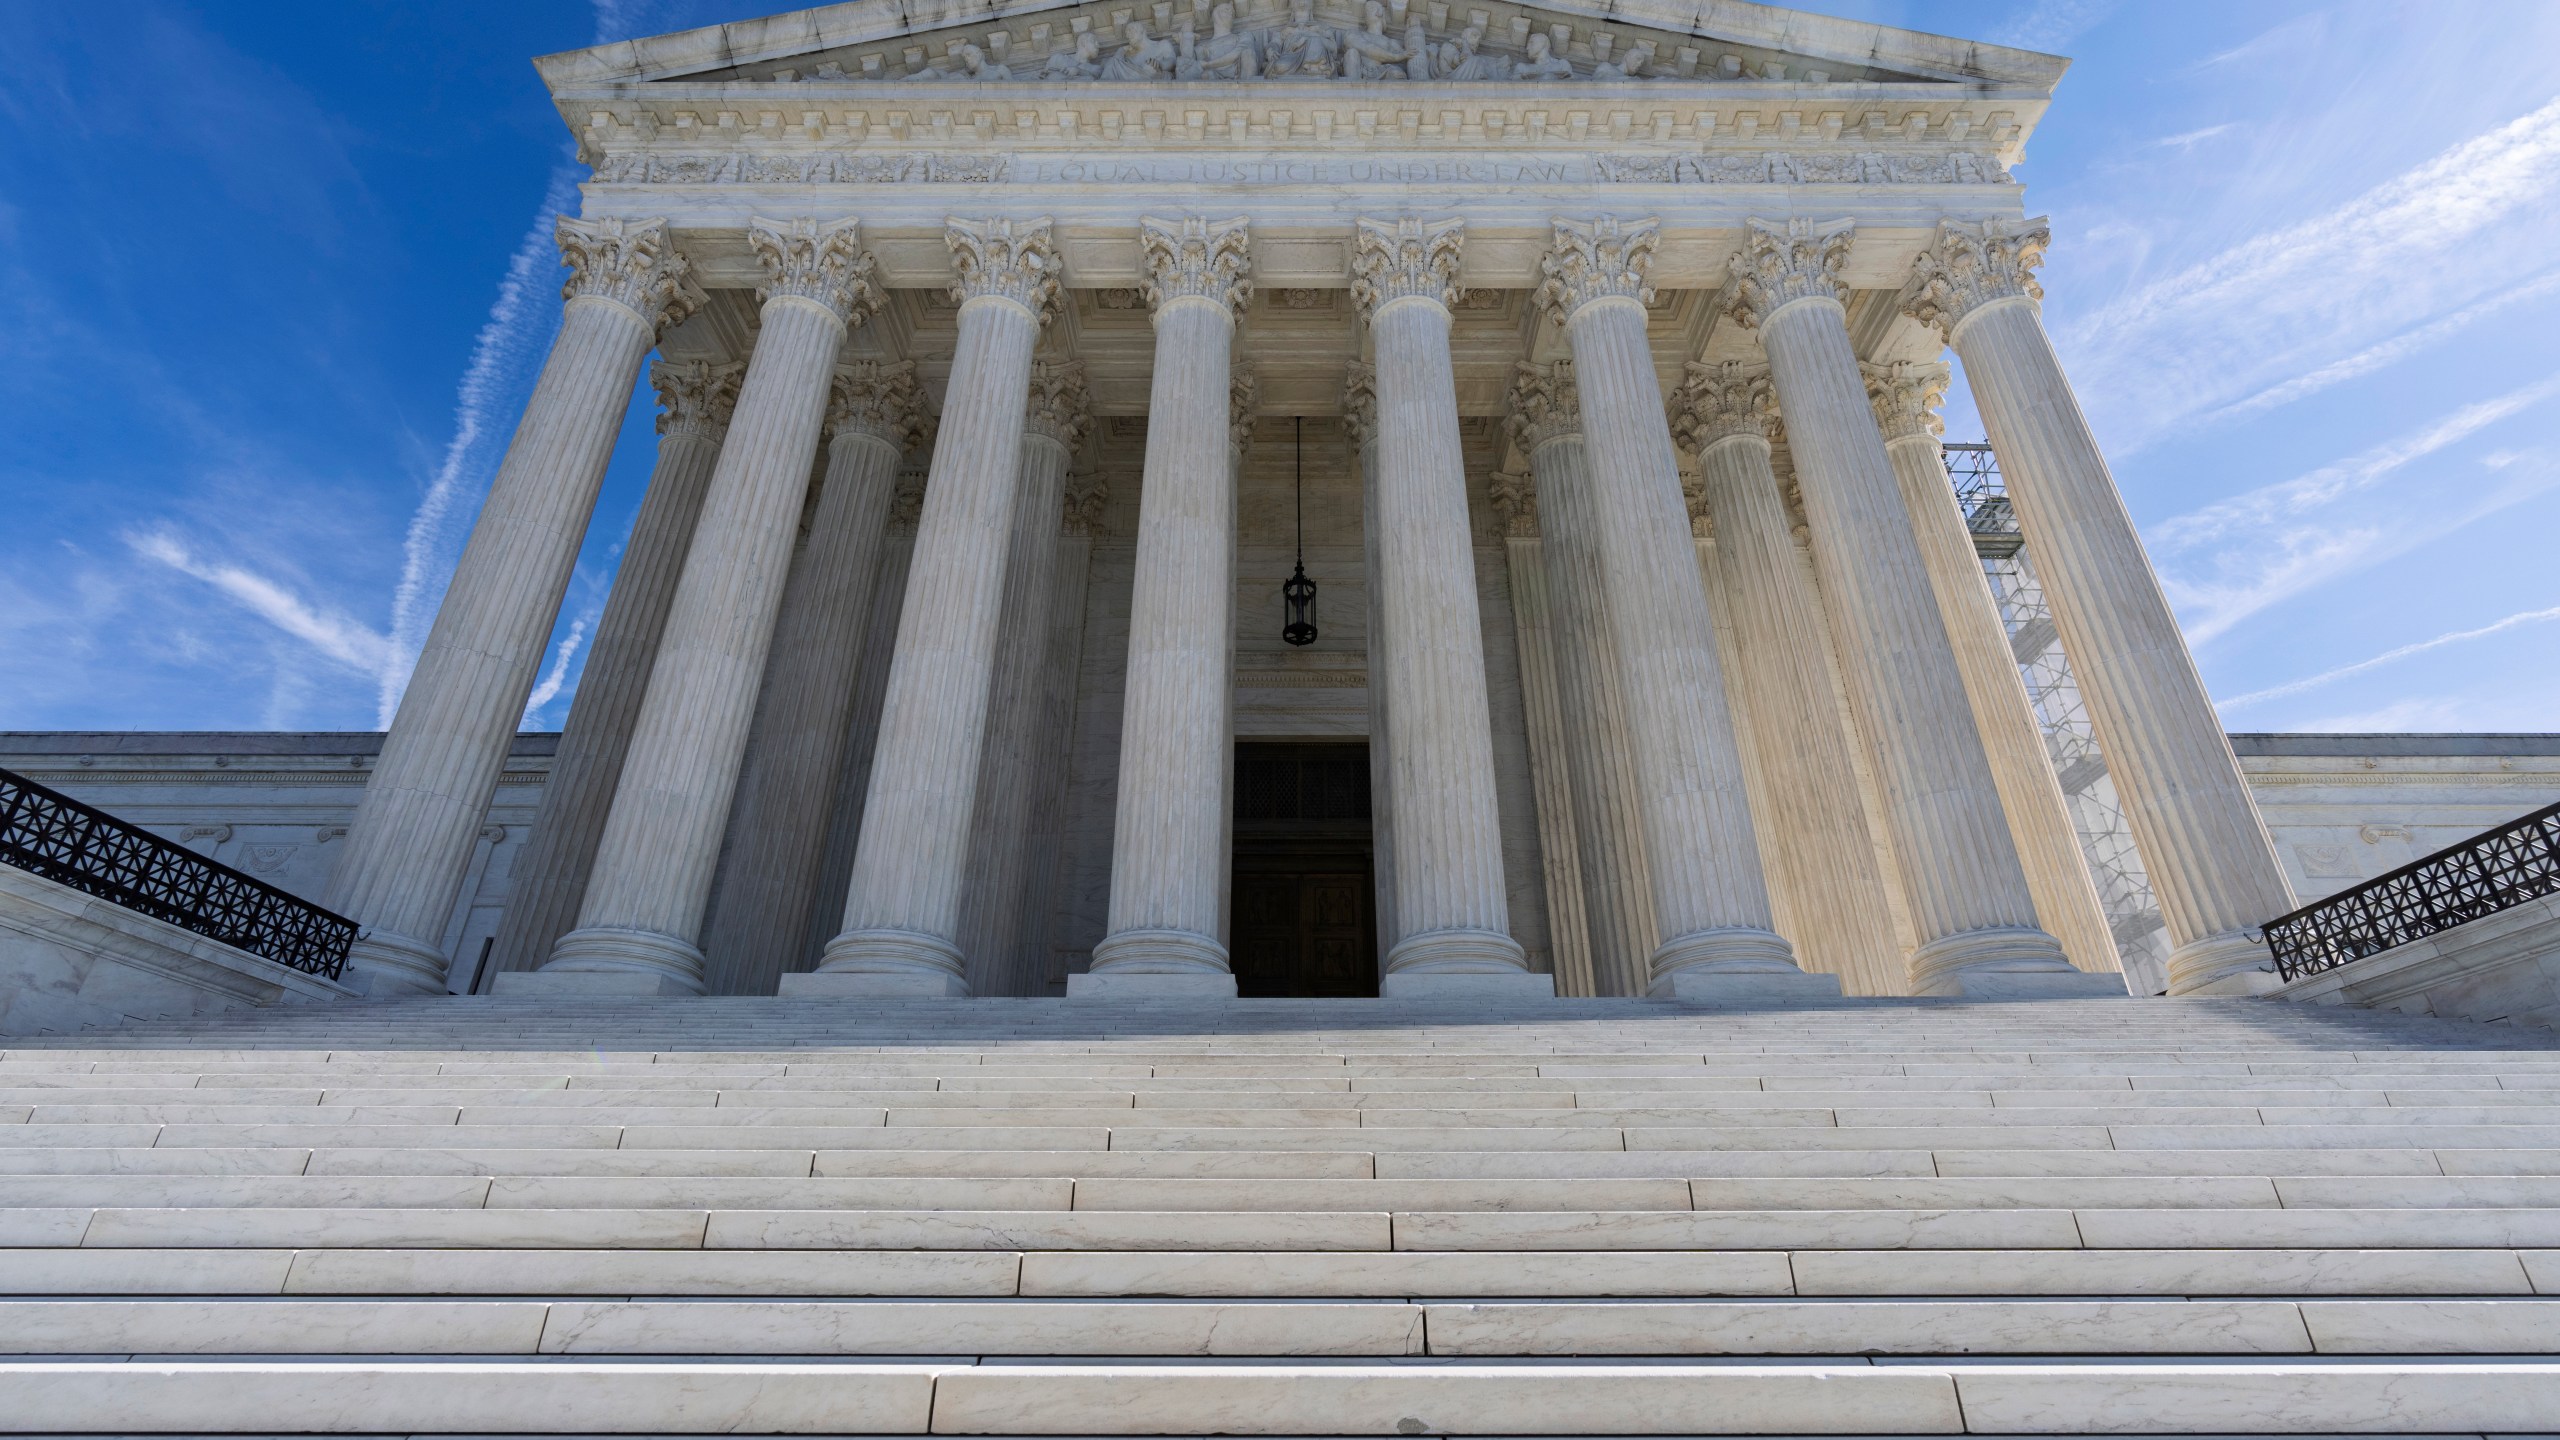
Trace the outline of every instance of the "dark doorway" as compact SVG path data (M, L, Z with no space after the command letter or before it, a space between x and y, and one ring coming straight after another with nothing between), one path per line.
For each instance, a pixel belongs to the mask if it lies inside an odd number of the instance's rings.
M1378 994L1368 752L1365 744L1238 743L1236 750L1231 957L1240 995L1251 997L1364 997Z

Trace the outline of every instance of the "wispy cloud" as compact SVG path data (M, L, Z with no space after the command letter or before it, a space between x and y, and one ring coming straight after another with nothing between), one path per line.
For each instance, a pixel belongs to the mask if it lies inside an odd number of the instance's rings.
M2155 148L2172 148L2187 152L2204 141L2231 131L2235 126L2230 123L2223 123L2158 138L2148 143Z
M1997 44L2052 54L2104 20L2118 8L2119 0L2032 0L1990 36Z
M387 639L358 621L300 597L274 579L233 563L201 559L177 536L165 531L144 531L124 535L125 543L142 557L207 584L248 611L327 658L364 674L379 673L391 653Z
M2349 356L2210 412L2207 419L2237 418L2275 408L2364 375L2377 372L2446 339L2482 319L2560 291L2560 269L2555 269L2437 320L2416 327Z
M2443 633L2430 639L2399 646L2366 659L2286 683L2239 695L2219 702L2219 708L2226 710L2308 691L2416 655L2509 631L2517 628L2560 619L2560 606L2513 614L2484 626Z

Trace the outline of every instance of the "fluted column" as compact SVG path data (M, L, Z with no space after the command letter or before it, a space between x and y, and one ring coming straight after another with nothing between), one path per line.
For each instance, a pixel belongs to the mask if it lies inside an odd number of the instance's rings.
M828 462L807 538L790 565L703 930L708 990L715 994L771 994L801 947L847 746L857 675L900 459L922 437L922 399L911 362L862 362L839 367L830 386L826 422Z
M350 959L350 981L378 997L447 991L444 935L578 553L640 366L661 328L680 322L702 299L663 222L580 221L562 217L555 234L570 269L561 327L426 639L333 871L326 903L362 927Z
M1947 365L1907 363L1863 366L1872 404L1930 579L2038 915L2075 967L2089 972L2121 972L2119 955L1982 564L1954 494L1940 445L1939 404L1951 379Z
M1845 990L1868 995L1902 993L1908 981L1857 782L1851 746L1824 662L1822 604L1798 558L1791 526L1770 460L1776 405L1766 370L1758 366L1689 364L1687 382L1671 402L1679 439L1700 458L1701 491L1714 527L1718 602L1734 628L1735 696L1746 714L1764 800L1757 829L1768 852L1767 873L1806 965L1843 977Z
M1449 334L1462 241L1463 221L1357 221L1352 294L1370 329L1374 355L1378 444L1377 487L1389 712L1394 726L1391 772L1399 942L1389 954L1381 994L1428 990L1432 976L1496 976L1503 989L1552 992L1552 976L1527 977L1525 951L1510 935L1480 624Z
M1233 994L1223 914L1229 867L1235 498L1228 423L1232 338L1250 294L1245 221L1145 220L1139 225L1155 342L1123 708L1108 933L1094 949L1090 978L1070 979L1070 994L1152 990Z
M1044 777L1059 770L1067 752L1061 735L1044 724L1065 476L1087 424L1083 367L1076 361L1035 364L1021 446L986 740L982 755L961 931L973 994L1019 994L1013 972L1024 897L1025 860L1035 793Z
M1904 311L1939 330L1960 357L2133 832L2174 946L2168 966L2172 994L2248 993L2275 983L2254 929L2295 906L2291 887L2114 481L2041 325L2034 272L2050 239L2044 221L1943 223L1903 296Z
M743 365L658 361L649 372L661 404L656 464L599 620L528 839L513 861L509 897L492 954L492 974L530 970L545 962L558 938L574 925L682 568L737 395Z
M1029 819L1022 906L1008 972L1010 993L1033 996L1045 994L1052 950L1050 926L1063 876L1068 794L1077 718L1075 701L1079 682L1094 538L1109 491L1101 476L1089 472L1066 477L1050 606L1047 658L1036 727L1050 761L1036 768L1032 781L1035 797Z
M1772 976L1763 986L1802 985L1789 943L1775 934L1721 673L1646 328L1647 271L1658 233L1653 222L1557 221L1539 298L1563 324L1574 354L1609 635L1624 703L1655 909L1657 938L1650 957L1652 993L1669 994L1710 982L1719 973Z
M818 971L784 978L785 994L950 996L968 994L958 915L985 730L1034 346L1058 299L1058 265L1046 217L1035 220L948 221L946 232L957 276L957 336L887 690L841 933L829 942Z
M2058 943L2040 928L1938 607L1870 407L1846 329L1845 287L1838 278L1854 233L1851 223L1750 222L1724 301L1734 319L1761 332L1803 493L1815 559L1858 724L1873 760L1920 945L1909 961L1914 993L1936 994L1986 993L1994 975L2071 975Z
M1533 474L1496 473L1489 487L1489 501L1502 525L1541 858L1558 994L1580 997L1606 993L1597 989L1570 778L1572 744L1563 715L1545 548Z
M1566 771L1596 995L1641 997L1651 988L1650 958L1659 940L1640 805L1603 579L1598 516L1572 361L1550 365L1520 364L1510 392L1510 426L1515 445L1529 457L1538 492L1548 596L1553 615L1559 698L1566 739Z
M1391 742L1386 675L1389 663L1383 606L1385 593L1377 502L1378 487L1375 371L1366 362L1354 361L1347 366L1343 406L1344 422L1362 482L1366 652L1365 656L1371 810L1372 869L1378 951L1375 960L1383 976L1387 957L1403 936L1396 919Z
M701 993L704 959L697 945L787 575L836 357L848 331L877 304L855 223L749 221L748 239L764 270L761 329L675 598L598 852L577 929L562 937L542 971L508 978L511 988Z

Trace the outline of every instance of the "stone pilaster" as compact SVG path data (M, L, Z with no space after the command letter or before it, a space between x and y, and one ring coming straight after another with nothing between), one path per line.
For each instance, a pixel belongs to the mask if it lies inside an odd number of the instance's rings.
M1587 223L1557 220L1539 297L1565 329L1574 354L1608 631L1620 677L1658 933L1649 964L1652 993L1673 994L1708 984L1805 985L1788 944L1774 930L1708 607L1689 533L1677 466L1646 332L1647 270L1659 234L1652 220L1628 225L1606 218Z
M1343 407L1345 429L1362 481L1369 765L1371 784L1373 874L1380 974L1401 935L1396 920L1392 799L1392 761L1386 674L1389 662L1383 606L1385 592L1377 508L1378 487L1375 372L1369 364L1353 360L1347 368Z
M1516 446L1528 456L1538 488L1546 583L1556 642L1556 663L1576 855L1595 995L1642 996L1651 985L1650 958L1659 940L1640 804L1603 578L1591 470L1571 361L1552 364L1518 366L1509 397L1511 434Z
M985 732L1034 348L1058 301L1058 268L1048 219L950 221L945 229L957 277L958 333L905 596L844 919L817 972L785 978L784 993L942 996L968 994L965 961L958 944L959 910Z
M1946 364L1864 365L1870 398L1929 576L2040 921L2076 967L2089 972L2119 972L2122 964L1994 598L1944 465L1938 408L1951 378Z
M492 954L493 974L531 970L545 962L558 938L574 926L685 558L736 399L744 365L658 361L649 372L661 406L656 464L615 574L525 846L513 861L509 899Z
M1571 746L1562 711L1545 548L1533 474L1496 473L1487 494L1502 527L1536 816L1558 994L1583 997L1597 994L1585 915L1586 901L1569 774Z
M1081 362L1035 363L1023 436L986 741L982 755L969 872L964 893L961 940L975 994L1020 994L1014 969L1024 909L1025 865L1035 795L1044 777L1062 770L1068 753L1065 736L1044 723L1066 475L1089 422Z
M1223 916L1229 864L1235 507L1232 345L1251 290L1245 221L1147 220L1139 226L1155 340L1123 706L1108 932L1094 950L1090 978L1070 981L1070 993L1145 990L1233 994Z
M828 463L807 539L790 565L702 939L711 994L770 994L803 945L832 805L843 766L858 672L900 459L923 435L923 403L911 363L858 362L837 367L827 408Z
M1937 329L1958 352L1996 456L2173 942L2168 977L2174 994L2246 993L2275 983L2255 928L2294 907L2290 885L2115 484L2041 324L2034 273L2050 237L2044 221L1943 222L1902 297L1905 312Z
M662 328L681 322L703 299L664 222L563 219L555 232L570 271L561 327L431 628L333 870L326 903L363 927L350 957L350 982L380 996L447 991L443 938L579 550L641 363Z
M700 994L705 976L698 942L789 568L838 350L878 302L855 222L750 221L747 237L763 268L762 326L669 616L576 928L559 941L547 966L532 975L508 977L515 987Z
M1857 783L1851 746L1824 662L1822 604L1801 564L1769 455L1777 410L1766 370L1757 366L1693 364L1671 405L1680 442L1700 457L1700 495L1713 522L1719 605L1734 629L1734 697L1747 714L1753 760L1762 780L1758 827L1768 881L1805 965L1842 977L1845 991L1868 995L1900 993L1906 986L1903 960Z
M2013 987L2027 976L2071 976L2058 944L2041 930L1897 481L1875 425L1845 323L1844 288L1838 278L1854 235L1851 223L1794 220L1780 224L1752 221L1722 302L1738 323L1760 330L1802 488L1814 555L1856 717L1872 758L1919 943L1909 962L1915 994L1963 994L1970 980Z

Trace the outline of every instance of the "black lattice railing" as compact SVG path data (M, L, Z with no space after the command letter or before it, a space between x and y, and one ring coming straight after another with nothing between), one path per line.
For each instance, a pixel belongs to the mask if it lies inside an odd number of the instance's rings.
M242 872L213 861L15 773L0 768L0 862L307 973L338 979L356 934L355 923Z
M2528 815L2268 923L2263 930L2281 976L2288 981L2339 966L2560 891L2560 804Z

